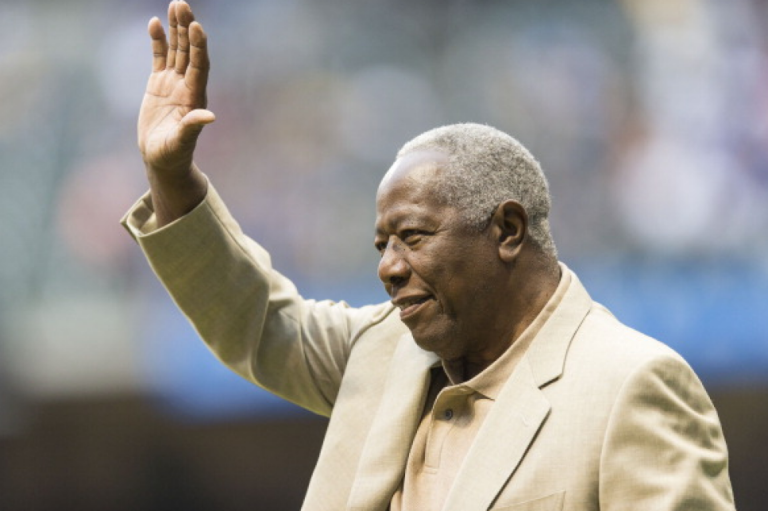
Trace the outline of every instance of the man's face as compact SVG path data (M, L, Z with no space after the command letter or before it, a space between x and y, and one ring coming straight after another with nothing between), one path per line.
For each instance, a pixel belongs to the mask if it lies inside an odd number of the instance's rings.
M434 183L440 179L441 167L447 160L445 153L420 151L411 153L397 160L384 178L378 190L375 245L381 256L378 273L393 303L400 308L401 319L409 327L417 344L424 349L435 353L445 360L454 360L481 352L489 344L499 340L487 338L495 332L493 319L501 301L494 285L501 277L497 245L488 231L479 233L466 226L456 208L441 202L434 191Z

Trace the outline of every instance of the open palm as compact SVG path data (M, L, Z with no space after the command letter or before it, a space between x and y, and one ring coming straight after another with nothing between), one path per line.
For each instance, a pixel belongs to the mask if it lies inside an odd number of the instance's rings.
M214 114L206 109L206 87L209 69L206 36L201 25L195 21L191 10L185 2L171 2L168 13L169 35L168 41L159 18L154 18L150 21L148 29L152 42L153 56L153 70L148 82L138 119L138 144L146 165L156 172L171 173L184 173L190 168L197 138L204 125L214 121Z

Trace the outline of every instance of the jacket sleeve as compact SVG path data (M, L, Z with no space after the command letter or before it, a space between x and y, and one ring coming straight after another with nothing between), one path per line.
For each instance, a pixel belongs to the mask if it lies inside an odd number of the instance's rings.
M272 268L269 254L241 231L213 187L209 186L208 196L196 209L171 224L157 230L150 195L143 196L121 221L141 247L151 267L178 306L213 352L224 364L243 377L284 398L321 415L330 415L351 349L358 336L384 318L393 308L387 304L356 309L342 303L304 300L291 282Z
M701 383L689 366L674 353L655 357L636 368L624 383L611 413L601 456L599 497L601 510L610 511L735 511L728 471L727 450L717 414Z

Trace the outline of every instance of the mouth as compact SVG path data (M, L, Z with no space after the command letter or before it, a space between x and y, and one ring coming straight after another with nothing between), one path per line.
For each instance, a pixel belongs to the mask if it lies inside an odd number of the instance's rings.
M409 318L418 312L424 304L433 298L431 295L425 295L423 296L416 296L399 298L392 301L393 304L400 309L400 317L402 321Z

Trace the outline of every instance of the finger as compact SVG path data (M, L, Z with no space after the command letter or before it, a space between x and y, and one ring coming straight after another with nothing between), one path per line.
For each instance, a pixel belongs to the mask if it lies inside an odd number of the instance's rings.
M197 22L192 22L189 28L190 52L189 54L190 60L185 76L185 82L187 86L196 96L198 106L206 107L206 96L205 94L210 66L207 45L207 37L201 25Z
M177 31L178 39L175 67L176 71L181 74L185 73L189 62L189 26L194 21L194 17L190 7L186 2L180 1L176 3L176 18L178 25Z
M166 61L166 66L169 70L175 67L177 47L178 46L177 35L177 23L175 1L173 1L169 4L168 15L169 34L168 43L168 55Z
M157 17L153 17L150 21L148 27L148 32L151 38L151 42L153 54L153 64L152 68L153 72L162 71L166 66L166 62L168 47L164 30L160 21Z

